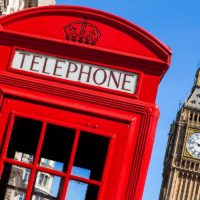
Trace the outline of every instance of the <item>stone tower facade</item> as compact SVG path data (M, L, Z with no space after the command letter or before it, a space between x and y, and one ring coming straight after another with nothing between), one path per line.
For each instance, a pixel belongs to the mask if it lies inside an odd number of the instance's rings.
M187 100L177 114L176 119L172 124L170 129L168 143L164 163L163 180L161 188L159 200L200 200L200 69L198 69L196 75L195 82L190 95Z
M56 1L54 0L0 0L0 15L4 15L8 14L25 9L27 8L40 6L55 5Z

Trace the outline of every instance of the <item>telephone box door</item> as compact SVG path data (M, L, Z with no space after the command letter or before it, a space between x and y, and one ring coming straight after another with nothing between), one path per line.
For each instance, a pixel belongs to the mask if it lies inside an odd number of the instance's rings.
M119 180L121 165L117 160L122 160L127 139L124 134L128 133L128 125L124 123L116 122L110 120L83 114L76 112L66 111L41 105L10 99L5 99L3 103L1 119L1 148L0 163L2 175L0 186L0 199L47 199L85 200L104 199L114 199L116 188L117 178ZM112 185L108 191L104 189Z

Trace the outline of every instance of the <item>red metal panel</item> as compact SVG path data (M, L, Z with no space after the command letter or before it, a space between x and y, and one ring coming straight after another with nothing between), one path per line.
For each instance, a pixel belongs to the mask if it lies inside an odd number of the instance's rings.
M87 8L70 6L50 6L48 7L38 8L31 9L17 13L1 19L1 23L2 27L7 29L8 32L12 32L12 31L26 35L31 35L35 37L40 37L63 41L65 40L65 35L62 34L65 30L61 31L60 30L61 27L65 27L71 23L81 23L85 19L89 23L96 27L101 33L101 35L97 43L96 43L99 48L103 48L109 50L115 51L119 51L134 54L140 56L165 59L165 61L169 61L168 60L169 49L163 44L151 35L142 29L135 25L125 20L107 13Z
M48 173L62 178L61 193L58 199L64 199L67 191L69 180L77 180L100 188L98 200L140 200L141 198L153 143L156 125L159 113L155 104L155 100L159 83L169 66L171 53L170 49L144 30L125 20L104 12L86 8L67 6L52 6L29 9L0 18L0 108L0 146L1 150L0 159L0 173L2 173L4 163L20 166L31 170L26 199L31 198L35 178L38 171ZM19 71L11 68L14 54L17 49L70 60L111 69L138 74L138 80L135 94L130 94L106 88L100 88L93 85L88 85L81 83L31 73L27 71ZM75 176L71 173L81 131L85 131L98 136L106 137L110 139L102 180L96 180ZM68 170L63 172L43 167L38 164L45 132L46 122L76 130ZM6 153L13 124L13 120L17 115L26 118L36 119L44 123L33 164L25 163L6 157ZM91 36L91 32L96 33Z
M26 199L31 199L32 192L37 170L56 175L61 176L66 178L62 187L62 191L60 195L60 199L64 198L69 178L75 180L99 186L104 186L104 189L100 190L99 196L104 199L110 199L114 198L116 192L115 188L117 187L117 181L113 181L119 179L119 172L121 168L121 163L119 163L120 158L122 158L124 154L124 150L123 150L126 146L127 138L128 134L124 139L124 132L127 132L128 128L128 124L123 124L112 121L94 117L78 114L73 115L73 113L43 106L36 105L19 101L9 99L5 99L1 119L6 118L6 113L12 113L11 121L7 132L1 134L5 134L5 140L2 146L3 150L0 160L1 166L1 171L4 163L8 163L24 167L30 168L31 170L28 187L27 188ZM80 133L79 128L82 130L86 130L94 134L99 134L104 135L107 137L112 137L113 143L110 147L108 153L106 161L102 183L98 181L83 178L70 175ZM39 158L44 137L45 133L46 123L50 123L49 122L67 126L68 127L70 126L78 129L76 134L76 138L74 143L70 161L68 171L64 172L60 172L50 169L38 166ZM32 164L23 163L6 157L10 136L12 130L13 122L15 116L19 116L31 118L43 121L43 127L41 133L40 138L35 156ZM84 122L84 117L88 124L80 125L83 124L79 121L80 117ZM94 124L98 124L98 126L92 127L88 127L89 123ZM112 185L113 191L105 189L110 185ZM2 126L6 126L6 124L2 124ZM112 131L114 125L115 129ZM120 144L120 149L118 148ZM109 132L112 130L110 134Z

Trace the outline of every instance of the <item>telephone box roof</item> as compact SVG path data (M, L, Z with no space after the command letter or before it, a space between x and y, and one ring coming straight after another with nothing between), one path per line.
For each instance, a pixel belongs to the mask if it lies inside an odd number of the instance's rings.
M148 70L162 77L169 67L171 54L170 48L165 45L153 36L141 28L128 21L109 13L89 8L74 6L45 6L43 7L31 8L8 15L4 16L0 18L0 40L6 40L10 36L14 40L19 37L27 37L27 44L33 40L40 39L42 43L46 41L60 43L60 47L64 45L72 47L78 47L90 51L94 54L99 54L99 51L115 54L120 56L124 56L124 60L128 63L129 58L142 61L143 60L143 64L147 66L144 70ZM90 40L85 42L82 36ZM120 58L116 56L114 57L121 62ZM130 59L129 65L133 62ZM81 30L85 27L86 30ZM141 70L140 66L138 69Z

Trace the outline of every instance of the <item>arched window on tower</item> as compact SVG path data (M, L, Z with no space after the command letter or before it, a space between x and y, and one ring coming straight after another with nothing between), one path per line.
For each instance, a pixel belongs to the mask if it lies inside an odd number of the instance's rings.
M197 122L197 114L195 114L194 117L194 121Z
M39 177L39 179L38 184L41 185L43 184L44 178L44 174L41 173Z
M28 0L27 2L27 6L28 8L36 6L36 0Z
M48 175L41 173L40 174L38 184L45 187L48 183L49 179Z
M23 175L23 181L24 183L28 182L30 173L30 169L25 169L25 171Z
M9 4L9 0L4 0L4 8L8 8L7 7Z
M25 198L25 194L24 193L20 193L19 196L18 200L24 200Z
M193 113L190 113L190 121L192 121L193 117Z

